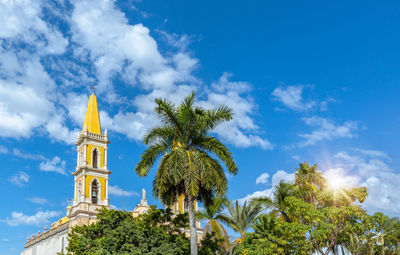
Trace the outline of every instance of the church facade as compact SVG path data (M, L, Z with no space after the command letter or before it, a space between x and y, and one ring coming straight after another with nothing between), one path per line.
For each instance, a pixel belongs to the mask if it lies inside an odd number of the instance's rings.
M79 133L76 140L77 164L75 170L72 174L74 177L74 198L72 204L67 207L65 216L51 225L50 229L44 228L43 232L39 232L30 236L25 244L24 250L20 255L55 255L58 253L66 253L66 249L68 245L68 234L74 226L81 225L87 225L97 222L97 209L104 207L109 208L109 198L108 194L109 176L111 172L108 167L107 158L109 140L107 130L102 131L96 95L92 93L89 98L85 118L82 129ZM134 217L146 212L150 208L147 202L145 190L143 188L141 201L132 212ZM175 214L185 213L184 197L180 196L177 203L172 208ZM197 222L198 232L201 236L200 222Z

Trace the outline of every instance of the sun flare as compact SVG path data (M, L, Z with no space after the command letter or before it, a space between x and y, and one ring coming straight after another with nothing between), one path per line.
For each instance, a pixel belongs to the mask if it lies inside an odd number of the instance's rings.
M333 169L326 172L325 175L326 178L328 183L328 188L333 189L331 190L337 191L344 188L346 185L346 179L341 173L341 171L337 171L334 169Z

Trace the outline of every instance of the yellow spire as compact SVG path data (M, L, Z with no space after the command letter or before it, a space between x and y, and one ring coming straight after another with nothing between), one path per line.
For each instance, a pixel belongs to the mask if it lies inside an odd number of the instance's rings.
M101 126L100 121L98 108L96 95L93 92L90 96L87 108L84 122L82 131L84 132L86 126L88 132L99 134L101 135Z

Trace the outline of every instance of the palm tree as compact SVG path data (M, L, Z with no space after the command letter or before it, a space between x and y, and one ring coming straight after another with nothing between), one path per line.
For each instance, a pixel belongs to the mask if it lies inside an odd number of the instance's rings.
M239 233L241 237L239 241L243 240L248 229L251 225L259 216L262 210L261 205L257 204L247 204L247 201L244 202L243 206L238 205L240 204L236 200L235 207L232 202L233 201L229 201L228 206L229 215L227 214L221 214L219 218L220 220L230 226L234 230Z
M229 236L226 230L223 226L220 221L220 216L221 212L225 209L227 202L227 198L216 198L212 204L206 206L205 210L197 212L196 217L200 220L208 220L204 229L205 234L209 233L214 235L221 245L222 250L225 255L229 250Z
M235 175L238 169L229 149L215 137L209 134L217 125L232 120L232 110L225 106L221 106L216 109L207 110L194 106L195 96L193 92L178 106L165 99L155 98L155 111L163 125L152 128L144 137L144 143L149 146L142 155L135 169L136 173L142 177L147 176L157 159L161 158L153 183L153 194L161 200L165 205L171 205L175 203L179 195L184 195L186 208L189 214L191 255L198 255L196 224L194 205L196 200L202 202L206 205L210 204L215 196L223 196L227 191L227 181L224 170L220 162L224 164L229 172Z
M252 204L258 204L262 206L266 209L272 209L272 213L281 217L284 221L291 222L291 221L285 210L285 198L290 196L294 196L295 195L295 191L293 185L282 181L276 186L275 185L275 190L273 193L273 197L271 198L267 196L263 196L254 198L249 202Z
M301 195L306 202L312 203L317 205L318 201L317 200L317 193L322 190L326 190L327 184L326 180L323 176L323 172L317 170L317 165L310 166L308 162L298 164L300 168L296 168L297 172L295 174L295 183Z

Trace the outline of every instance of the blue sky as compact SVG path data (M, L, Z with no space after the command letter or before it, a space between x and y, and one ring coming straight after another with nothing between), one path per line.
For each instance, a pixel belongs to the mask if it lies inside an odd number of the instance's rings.
M233 108L236 117L232 122L217 129L215 134L232 149L239 168L238 176L229 176L229 198L243 200L252 196L271 194L273 185L282 180L290 181L299 162L317 163L331 181L345 185L365 185L370 194L363 206L370 212L382 211L392 216L400 216L400 198L397 194L400 180L399 135L400 124L399 103L400 88L399 11L400 4L396 1L387 1L383 4L375 1L252 1L248 4L241 1L89 1L33 1L0 1L0 185L1 198L0 223L0 255L19 254L27 237L64 215L66 205L73 195L73 172L76 162L74 139L82 124L91 84L96 86L103 129L108 128L111 141L109 155L111 204L120 209L122 205L121 189L126 190L125 209L133 209L140 200L139 194L143 187L150 191L154 170L148 178L138 178L132 171L144 147L141 142L144 132L158 123L152 112L154 97L166 97L177 103L193 90L197 92L199 104L205 107L215 107L223 103ZM148 198L152 203L159 204L154 198Z

